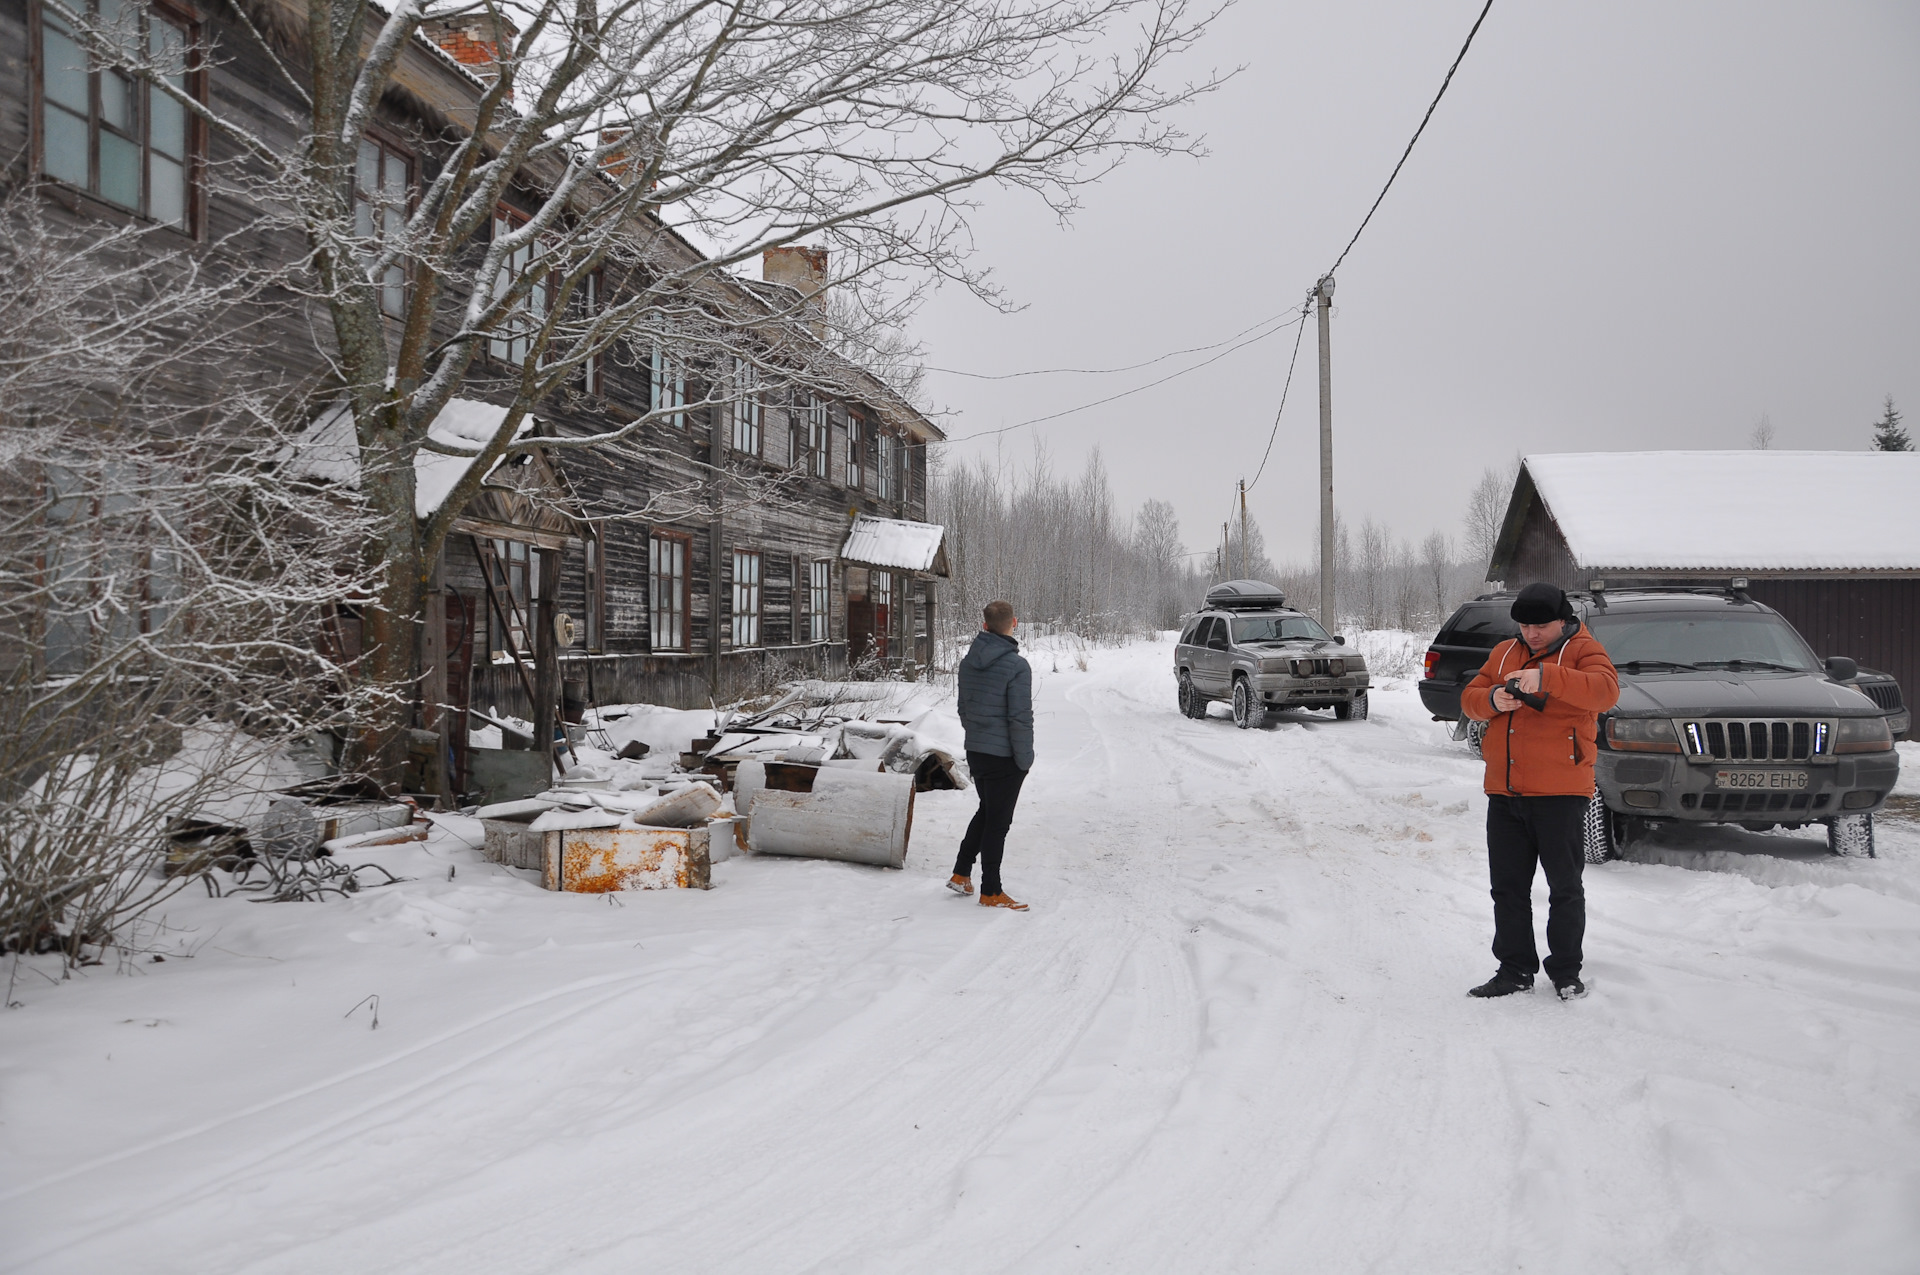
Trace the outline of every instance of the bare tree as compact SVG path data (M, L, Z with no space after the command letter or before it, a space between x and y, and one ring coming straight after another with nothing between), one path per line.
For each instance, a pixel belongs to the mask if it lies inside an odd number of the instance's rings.
M1763 413L1756 423L1749 437L1749 448L1756 450L1767 450L1771 449L1776 433L1769 414Z
M1370 629L1385 627L1388 601L1391 593L1392 541L1390 532L1370 518L1363 520L1359 542L1358 568L1365 626Z
M283 395L301 388L231 382L216 408L175 391L236 361L222 312L242 299L231 286L208 283L203 253L155 246L156 232L131 225L103 235L48 226L40 191L22 186L0 208L10 233L0 244L0 713L0 951L64 948L70 957L109 939L206 865L191 859L170 877L156 873L180 824L221 794L231 800L275 750L346 721L367 707L367 691L352 676L351 653L311 640L338 608L371 597L380 580L354 568L351 551L369 527L351 492L321 488L284 466Z
M1435 529L1423 540L1421 551L1421 568L1426 586L1431 589L1435 627L1444 622L1449 612L1449 587L1453 573L1453 548L1451 540L1443 531Z
M1470 494L1463 527L1464 547L1469 559L1481 565L1482 572L1490 564L1492 556L1519 472L1520 460L1517 454L1503 472L1488 466Z
M497 460L521 451L593 448L624 441L680 403L584 436L522 438L520 425L537 406L567 393L592 360L615 350L639 359L664 346L682 363L709 369L715 404L754 386L844 384L821 349L880 348L922 282L952 279L995 301L993 285L969 259L970 194L985 184L1029 190L1066 217L1087 185L1129 153L1193 151L1169 115L1213 81L1156 85L1169 59L1193 46L1211 16L1186 0L719 0L496 3L324 0L284 11L295 30L262 46L309 117L309 131L291 151L253 128L238 111L187 94L179 56L155 58L76 4L47 0L104 63L128 69L196 115L238 159L253 197L299 230L309 248L299 283L323 310L326 343L352 414L376 526L366 560L391 566L366 611L369 673L391 688L411 686L420 659L412 631L428 573L461 508ZM481 93L418 138L430 170L412 198L375 193L371 231L354 196L361 140L381 115L420 32L466 26L499 52ZM440 508L415 516L414 456L454 449L428 432L443 407L475 379L509 410ZM739 286L730 272L770 249L811 242L833 248L833 293L860 298L851 310ZM391 761L406 718L396 710L379 733Z
M1172 506L1149 500L1136 517L1124 522L1115 516L1107 474L1096 451L1075 481L1056 478L1044 449L1037 446L1025 474L1012 474L983 460L938 470L933 487L932 514L946 526L953 606L946 608L956 637L976 626L979 608L992 598L1007 598L1034 628L1056 627L1092 640L1119 641L1150 628L1171 627L1198 599L1206 580L1185 565Z

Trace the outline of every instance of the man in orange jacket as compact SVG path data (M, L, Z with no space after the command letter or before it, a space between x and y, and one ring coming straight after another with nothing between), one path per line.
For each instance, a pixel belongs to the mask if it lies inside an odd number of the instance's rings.
M1546 972L1561 999L1571 1000L1586 994L1580 977L1585 916L1582 879L1584 822L1595 787L1596 718L1618 700L1618 675L1602 646L1579 621L1563 590L1540 582L1521 590L1510 610L1521 635L1498 646L1461 697L1464 713L1489 724L1483 740L1489 865L1495 925L1493 952L1500 965L1493 978L1469 991L1475 997L1497 997L1532 989L1538 958L1532 922L1531 887L1537 862L1549 885Z

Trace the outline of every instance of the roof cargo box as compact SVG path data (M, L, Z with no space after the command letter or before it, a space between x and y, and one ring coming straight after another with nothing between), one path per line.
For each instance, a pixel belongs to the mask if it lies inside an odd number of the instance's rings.
M1224 609L1277 609L1285 606L1285 596L1278 587L1257 580L1234 580L1215 585L1205 594L1206 607Z

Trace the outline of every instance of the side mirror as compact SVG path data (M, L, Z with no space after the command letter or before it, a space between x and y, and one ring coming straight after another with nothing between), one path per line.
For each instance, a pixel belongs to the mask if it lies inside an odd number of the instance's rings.
M1344 635L1335 635L1333 639L1336 644L1343 646L1346 644L1346 639Z
M1854 679L1858 672L1858 665L1855 660L1844 656L1828 656L1824 662L1825 667L1832 678L1838 681L1848 681Z

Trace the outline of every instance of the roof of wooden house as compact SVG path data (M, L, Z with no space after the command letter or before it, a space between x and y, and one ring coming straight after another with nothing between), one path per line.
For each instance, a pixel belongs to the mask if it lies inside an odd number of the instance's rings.
M1491 578L1499 578L1512 560L1528 514L1536 500L1563 538L1576 565L1592 571L1809 571L1920 572L1920 453L1746 450L1571 453L1525 457L1493 555Z

